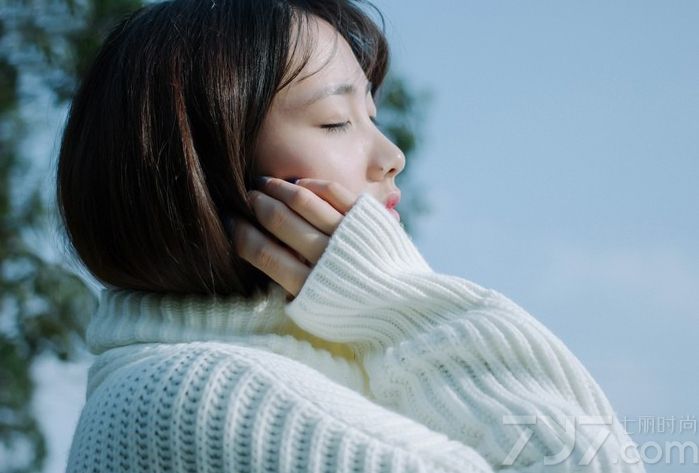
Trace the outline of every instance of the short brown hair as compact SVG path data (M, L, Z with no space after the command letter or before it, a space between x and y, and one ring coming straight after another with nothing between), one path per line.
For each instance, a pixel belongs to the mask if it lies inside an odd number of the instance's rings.
M246 191L252 188L255 176L254 144L264 117L276 93L298 75L311 54L307 50L302 65L290 72L292 25L302 26L311 14L330 22L349 44L373 86L372 93L382 84L388 67L389 55L382 14L371 3L351 0L173 0L146 6L132 13L111 31L85 76L73 100L61 144L57 174L57 201L71 249L95 278L108 286L160 292L251 295L257 290L267 290L271 278L236 255L223 221L226 215L239 215L252 221L253 213L246 199ZM362 2L372 7L381 19L381 29L360 7Z

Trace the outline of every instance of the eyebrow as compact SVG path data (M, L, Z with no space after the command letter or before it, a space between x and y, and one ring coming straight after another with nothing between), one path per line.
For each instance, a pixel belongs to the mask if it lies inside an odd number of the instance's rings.
M307 107L316 102L331 95L350 95L356 92L354 85L347 83L335 85L324 88L318 91L305 101L300 103L298 107ZM365 90L365 95L370 92L372 86L372 82L368 80Z

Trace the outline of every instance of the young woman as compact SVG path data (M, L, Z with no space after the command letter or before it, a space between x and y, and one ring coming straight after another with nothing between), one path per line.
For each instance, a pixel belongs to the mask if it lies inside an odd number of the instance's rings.
M548 471L643 472L637 452L600 387L566 346L542 324L502 294L457 277L434 272L405 233L393 208L400 196L394 181L405 165L404 155L376 128L374 96L386 73L389 52L383 34L357 2L342 0L176 0L146 6L123 21L109 36L75 97L63 138L58 171L58 202L72 246L89 271L106 286L87 330L87 343L97 358L89 373L87 398L71 447L68 472L441 472Z

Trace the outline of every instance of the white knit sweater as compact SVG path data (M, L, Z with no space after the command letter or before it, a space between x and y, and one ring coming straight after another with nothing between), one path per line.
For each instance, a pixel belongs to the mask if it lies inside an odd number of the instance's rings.
M297 297L289 303L284 290L274 283L269 294L249 298L162 295L120 290L104 290L87 332L89 348L99 355L90 370L86 402L71 447L67 472L352 472L356 473L439 472L644 472L636 446L626 434L600 387L569 349L541 323L503 295L456 276L436 273L429 267L399 223L375 198L364 192L343 219Z

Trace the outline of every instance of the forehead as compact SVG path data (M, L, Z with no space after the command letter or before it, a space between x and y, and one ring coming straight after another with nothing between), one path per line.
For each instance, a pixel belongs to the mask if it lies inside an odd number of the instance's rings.
M306 51L310 50L310 57L307 63L296 78L276 95L275 101L279 107L286 109L294 109L300 107L317 92L321 89L332 85L351 84L360 90L364 89L367 79L365 74L346 40L327 21L312 15L308 19L307 27L301 29L302 35L293 57L291 69L297 68ZM292 36L292 45L296 40L295 31Z

